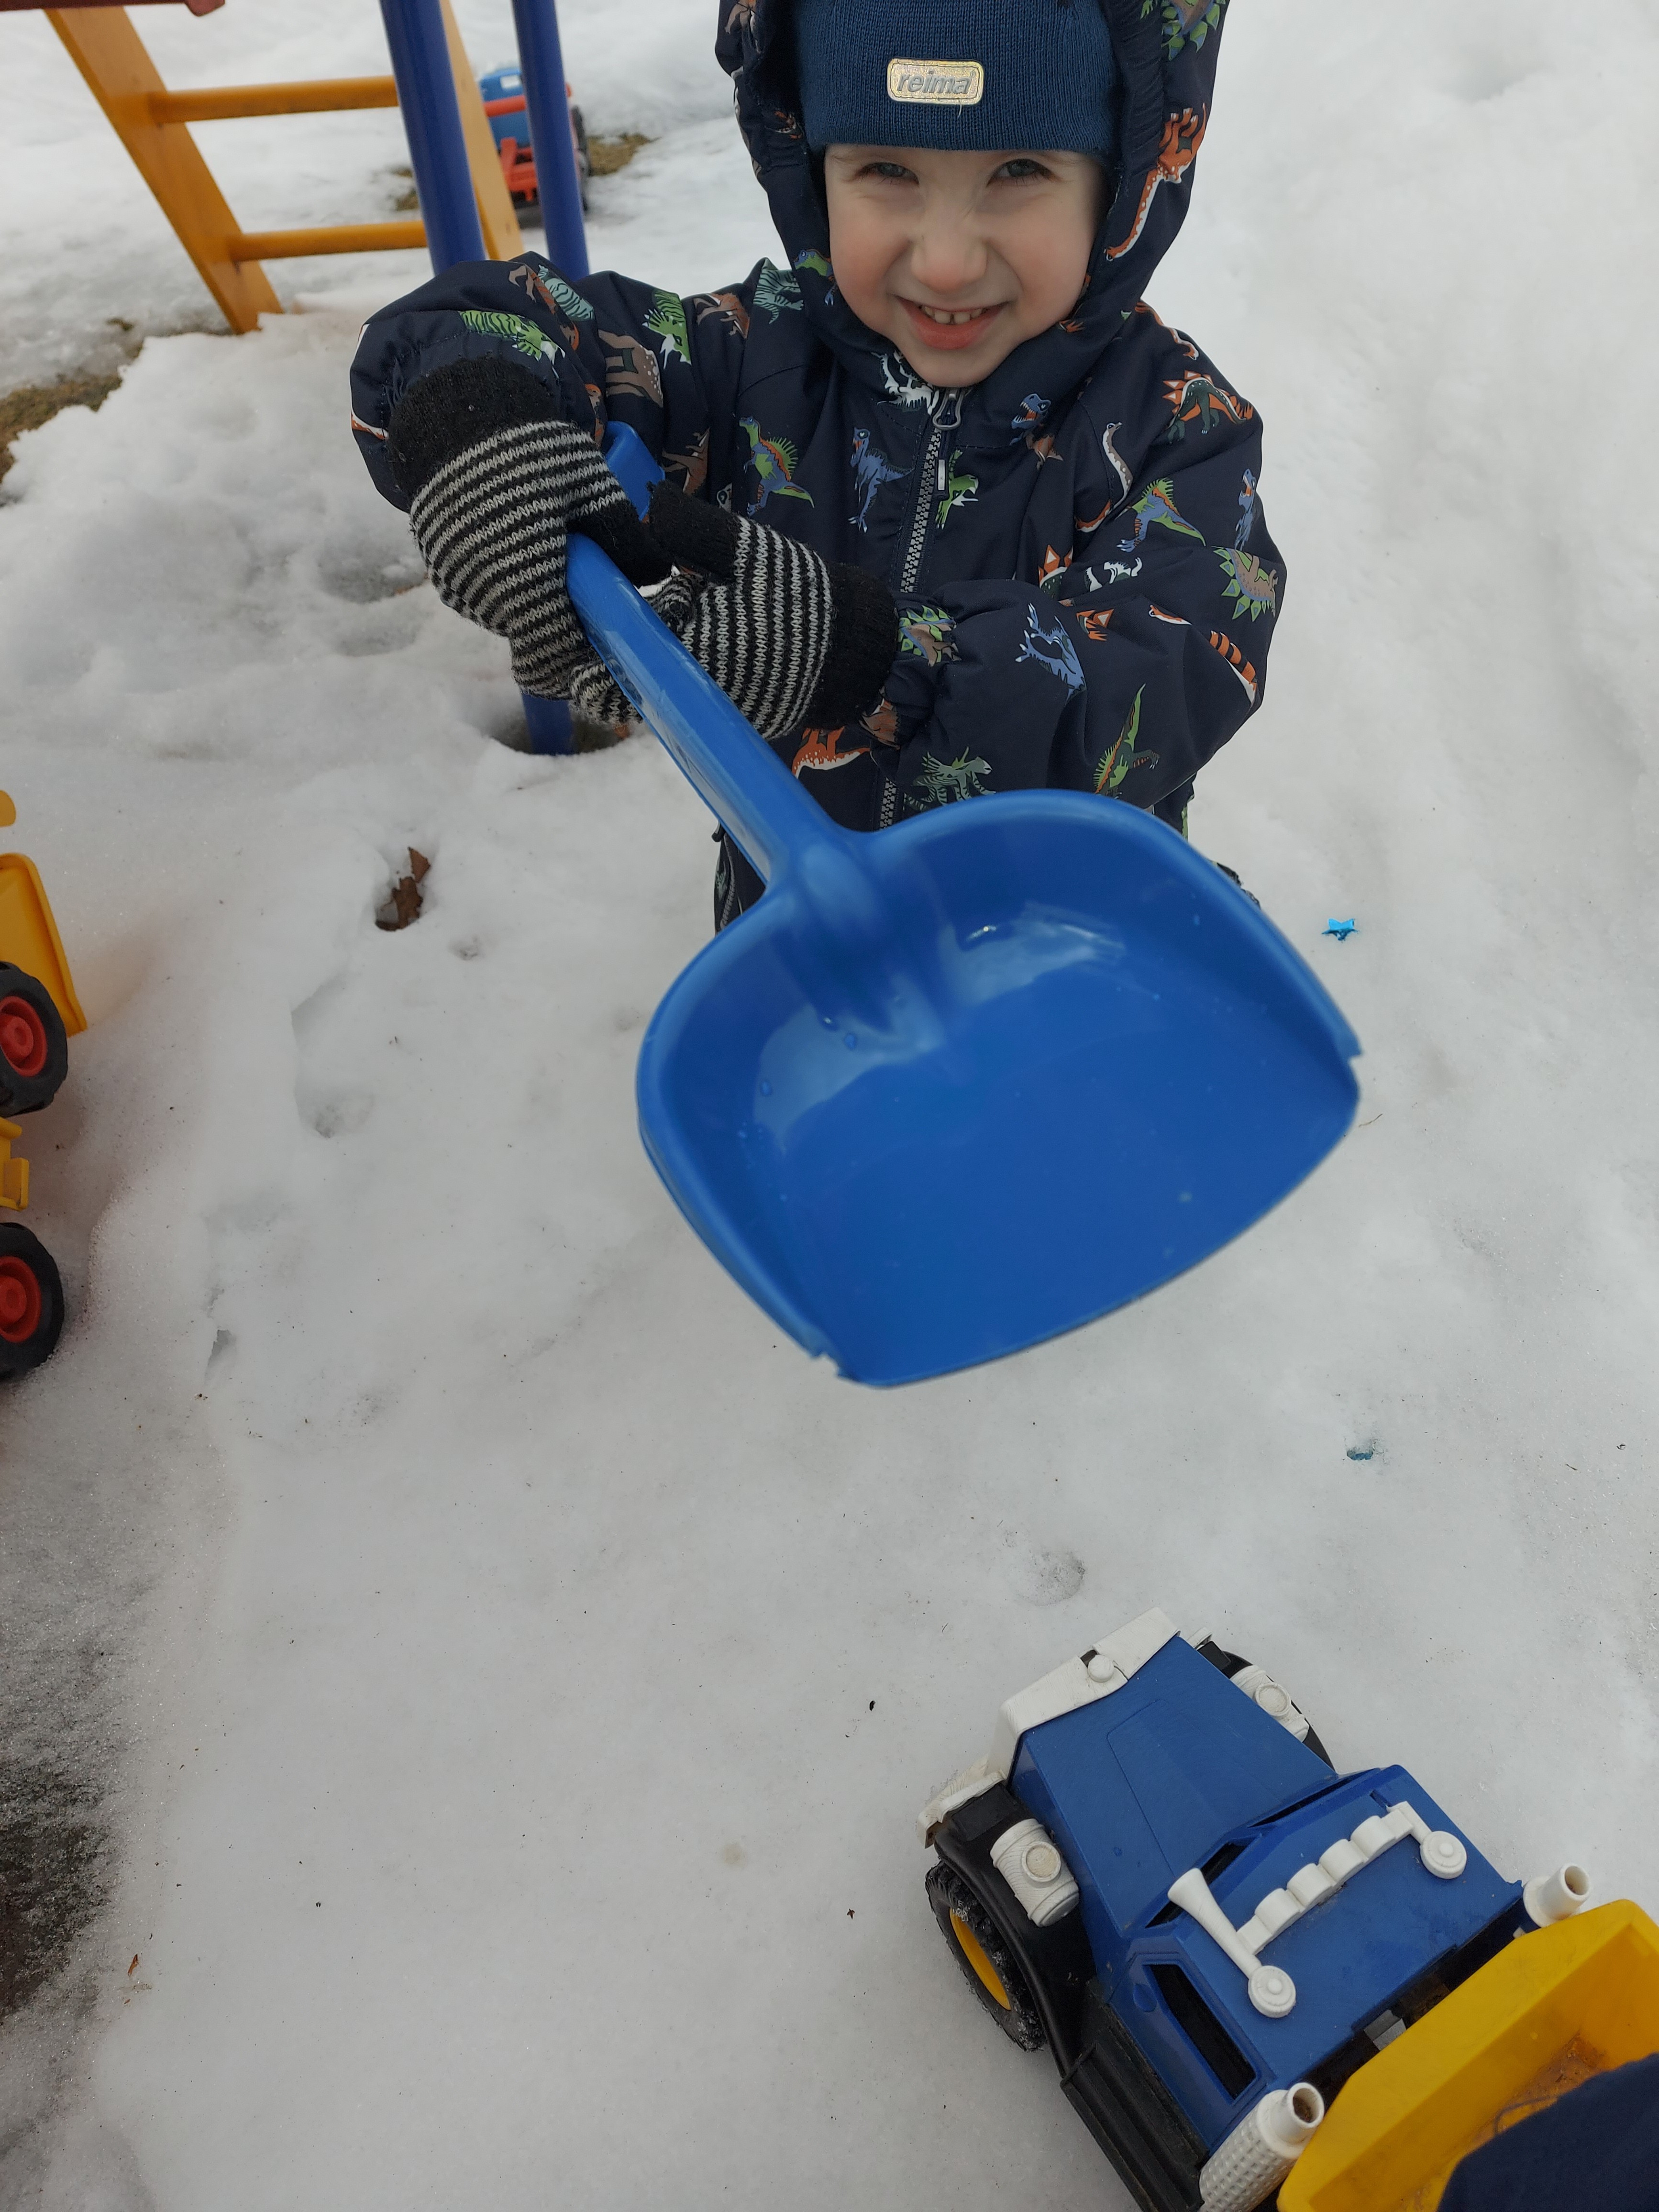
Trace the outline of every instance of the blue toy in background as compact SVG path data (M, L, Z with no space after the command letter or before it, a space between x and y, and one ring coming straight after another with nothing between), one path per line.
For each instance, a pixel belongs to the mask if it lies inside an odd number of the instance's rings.
M1132 807L1073 793L1030 790L936 810L863 837L831 821L592 541L570 539L572 600L621 687L768 883L767 896L699 954L663 999L641 1049L637 1100L646 1149L688 1220L727 1270L796 1341L868 1383L905 1382L1000 1357L1096 1318L1196 1264L1275 1205L1341 1138L1354 1115L1357 1041L1319 981L1253 902L1174 831ZM631 430L613 429L606 456L641 510L659 469Z
M529 145L529 130L523 106L507 105L523 101L525 88L523 76L515 64L492 70L479 79L479 88L488 112L495 108L489 118L495 143L499 149L508 138Z
M539 204L540 189L528 112L529 94L524 75L516 65L505 65L479 79L479 88L509 192L516 203L526 205ZM570 87L566 83L568 112L582 211L587 210L586 181L591 173L591 162L582 111L569 97Z
M1146 2212L1248 2212L1275 2196L1284 2212L1394 2212L1433 2205L1459 2159L1516 2115L1659 2045L1659 1929L1632 1905L1607 1905L1577 1923L1589 1883L1576 1865L1522 1887L1501 1876L1413 1776L1396 1765L1340 1776L1295 1701L1270 1675L1201 1637L1187 1641L1154 1609L1003 1705L989 1755L960 1774L923 1809L917 1830L938 1854L926 1884L935 1917L972 1991L1014 2044L1052 2051L1067 2096Z

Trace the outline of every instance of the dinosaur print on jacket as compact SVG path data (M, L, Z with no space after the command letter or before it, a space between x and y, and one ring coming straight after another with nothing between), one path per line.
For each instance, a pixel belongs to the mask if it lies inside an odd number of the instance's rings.
M918 404L932 405L936 395L933 387L915 374L896 351L890 350L884 354L881 362L881 372L886 395L908 407Z
M1070 551L1062 556L1054 545L1049 544L1039 567L1037 581L1043 589L1054 592L1063 580L1071 565L1072 556Z
M1108 248L1109 258L1118 259L1127 254L1138 242L1147 222L1160 185L1179 184L1194 163L1207 126L1207 113L1196 113L1189 108L1166 118L1158 160L1146 178L1133 226L1127 237L1118 246Z
M1255 410L1205 374L1194 370L1168 382L1164 389L1172 410L1172 420L1165 435L1165 442L1174 443L1185 436L1188 424L1197 422L1200 435L1206 435L1219 421L1240 425L1253 418Z
M748 338L750 325L750 316L738 294L727 290L710 295L696 295L685 304L697 307L696 320L700 325L713 319L723 320L741 341Z
M1240 518L1237 526L1234 541L1236 549L1242 550L1248 545L1256 514L1256 477L1251 471L1245 469L1243 477L1243 487L1238 501Z
M1226 0L1161 0L1161 12L1166 55L1172 60L1187 46L1201 47L1210 33L1219 27ZM1150 13L1153 0L1143 0L1143 13Z
M849 519L861 532L867 531L869 510L878 491L888 483L901 481L911 471L895 467L875 446L867 429L854 428L852 438L851 458L854 493L861 503Z
M663 387L658 363L653 352L632 334L611 332L600 327L597 334L601 344L607 349L605 362L607 398L636 393L659 409L663 406Z
M1220 550L1217 556L1228 577L1224 596L1235 602L1237 611L1255 621L1265 613L1278 613L1278 575L1255 555L1232 548Z
M746 511L751 519L761 512L772 495L797 498L812 505L811 493L793 482L793 471L799 464L797 451L791 441L765 437L756 418L745 416L739 424L750 441L750 466L757 485L757 495Z
M518 315L495 311L461 310L458 319L474 334L508 338L518 351L532 360L544 360L556 363L562 350L537 325Z
M1018 659L1037 661L1074 692L1084 689L1085 680L1075 648L1066 629L1064 617L1057 614L1053 629L1045 629L1035 606L1028 611L1025 636Z
M1132 472L1118 450L1115 441L1116 433L1123 428L1123 423L1115 422L1106 426L1101 436L1103 452L1121 485L1123 497L1127 499L1133 491L1133 479Z
M825 286L824 301L826 306L833 306L836 295L833 268L830 260L823 253L814 249L809 249L795 254L793 264L798 281L802 271L816 275L823 279Z
M665 451L661 457L665 469L680 473L679 489L688 496L695 496L701 493L707 480L708 464L709 431L705 428L691 444L689 453L678 453Z
M658 337L665 366L677 357L689 365L690 358L690 344L684 302L675 295L659 290L654 296L653 306L644 317L644 327Z
M1115 742L1097 763L1093 787L1097 794L1114 794L1132 770L1156 764L1159 757L1156 752L1137 753L1136 750L1145 685L1137 691L1131 709Z
M938 503L936 526L942 529L951 516L957 509L974 502L979 491L979 477L973 474L958 471L957 465L963 457L959 450L952 454L946 477L944 495Z
M1133 536L1120 542L1120 550L1132 553L1144 543L1154 525L1204 543L1202 533L1182 516L1175 505L1173 480L1166 477L1154 482L1133 505L1134 525Z
M781 312L800 313L803 304L799 287L792 271L778 269L769 262L763 262L757 276L752 301L754 314L765 314L770 322L776 323Z
M1208 641L1212 648L1219 653L1238 678L1253 707L1258 699L1259 685L1256 670L1236 644L1222 632L1212 631Z
M982 795L985 787L982 779L991 775L990 763L982 758L964 754L948 764L928 754L924 757L924 769L916 781L916 790L930 805L939 805L958 802Z
M955 657L952 619L945 609L921 605L900 614L900 653L918 656L931 668Z
M593 319L593 307L544 262L526 261L509 270L508 280L563 319L578 325Z
M844 752L838 743L846 733L845 726L829 730L805 729L792 763L793 772L798 776L806 770L821 771L845 769L869 753L868 744L859 744Z

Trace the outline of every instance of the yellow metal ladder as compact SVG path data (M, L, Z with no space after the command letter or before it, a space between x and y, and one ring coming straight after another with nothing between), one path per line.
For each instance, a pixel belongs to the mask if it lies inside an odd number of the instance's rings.
M167 89L123 6L46 9L46 12L234 332L251 331L263 313L283 312L262 264L276 258L418 247L427 241L420 220L386 221L248 233L240 228L190 132L191 122L395 106L399 103L392 75L176 92ZM449 0L440 0L486 254L510 259L524 248L483 102L463 46Z

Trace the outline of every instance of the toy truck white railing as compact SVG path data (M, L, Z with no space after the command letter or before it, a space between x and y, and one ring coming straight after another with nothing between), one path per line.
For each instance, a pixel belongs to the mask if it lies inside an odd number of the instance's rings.
M1189 1913L1246 1977L1246 1991L1254 2008L1267 2018L1288 2015L1297 2002L1294 1982L1282 1969L1263 1965L1259 1955L1267 1944L1313 1908L1332 1896L1362 1869L1408 1836L1417 1841L1424 1869L1439 1879L1451 1881L1464 1873L1468 1859L1466 1846L1448 1831L1431 1831L1408 1802L1401 1801L1382 1815L1370 1815L1347 1837L1336 1839L1317 1860L1297 1869L1286 1884L1267 1893L1243 1926L1235 1928L1212 1893L1200 1869L1194 1869L1178 1878L1167 1893L1169 1899Z

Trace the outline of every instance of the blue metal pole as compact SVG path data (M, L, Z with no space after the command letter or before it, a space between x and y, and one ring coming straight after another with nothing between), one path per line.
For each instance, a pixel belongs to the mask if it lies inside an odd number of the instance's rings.
M461 262L483 260L484 250L439 0L381 0L381 8L416 185L434 274Z
M441 7L438 0L381 0L381 8L416 184L434 274L462 262L482 261L485 253ZM532 752L569 753L574 749L569 713L566 702L521 695Z
M512 0L547 248L550 258L568 277L589 274L580 185L572 136L555 0Z

